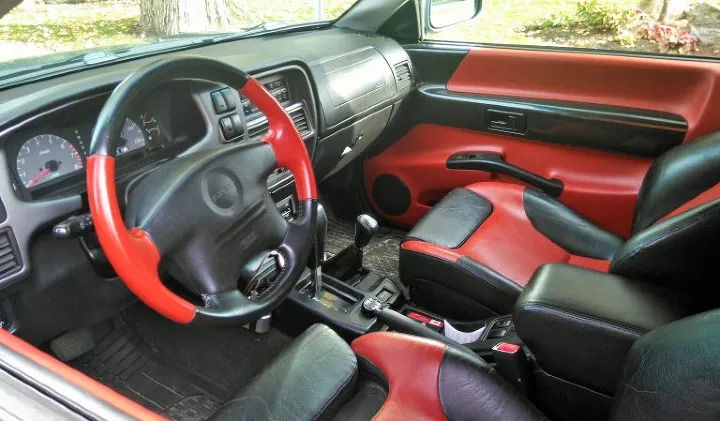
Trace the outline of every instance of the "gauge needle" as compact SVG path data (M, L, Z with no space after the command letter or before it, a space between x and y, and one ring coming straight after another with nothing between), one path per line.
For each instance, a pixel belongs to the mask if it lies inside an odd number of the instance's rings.
M31 187L33 186L49 173L52 171L48 168L46 168L42 171L28 183L26 187Z

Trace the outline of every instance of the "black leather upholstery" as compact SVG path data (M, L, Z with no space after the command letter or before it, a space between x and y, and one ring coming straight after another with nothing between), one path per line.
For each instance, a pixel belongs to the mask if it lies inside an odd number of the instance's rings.
M719 182L720 178L720 133L715 133L689 143L684 144L669 151L664 154L654 162L645 177L639 195L633 227L633 233L637 233L647 228L678 207Z
M620 250L611 264L610 271L628 277L642 279L670 287L680 291L686 291L693 294L699 302L717 303L716 290L717 281L720 277L720 266L716 260L720 254L720 242L717 237L720 232L720 199L703 205L661 222L632 237Z
M431 212L417 224L408 235L407 239L416 239L449 248L456 248L462 245L467 239L487 218L492 212L492 205L488 200L469 190L462 188L453 190L434 206Z
M665 420L682 420L707 421L720 419L720 311L716 310L687 318L667 325L651 332L634 344L628 356L625 368L615 401L611 418L613 421L636 420L656 421Z
M526 214L535 228L564 249L575 255L597 259L610 260L625 241L622 238L603 229L589 221L555 199L543 193L530 189L524 189L524 205Z
M411 295L416 303L433 309L446 316L464 320L476 320L499 314L509 314L522 289L519 285L487 267L468 258L461 258L456 264L432 256L400 249L400 275L403 280L413 280L409 283ZM492 308L484 306L483 303L492 303Z
M564 264L550 264L542 267L536 274L518 300L514 316L514 322L518 334L534 354L539 365L550 374L575 382L599 392L612 395L619 379L627 352L636 340L651 330L691 313L691 304L679 294L656 285Z
M330 414L343 403L352 389L357 375L358 368L355 355L347 343L328 327L323 325L313 325L300 336L268 367L248 386L216 413L215 420L253 420L257 421L310 420Z
M444 354L439 373L438 383L441 405L449 420L456 421L501 421L548 420L529 401L485 363L478 358L473 358L449 346Z

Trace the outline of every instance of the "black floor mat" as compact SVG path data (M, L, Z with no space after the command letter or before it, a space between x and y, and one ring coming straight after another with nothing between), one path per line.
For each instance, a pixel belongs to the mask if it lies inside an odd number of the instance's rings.
M114 320L114 329L91 351L73 362L73 366L144 406L173 420L201 421L209 418L219 407L263 369L293 339L274 329L268 334L256 334L241 328L202 328L178 325L164 319L141 305L135 305L126 311L121 320Z
M364 250L363 262L365 267L370 270L393 280L399 283L399 249L401 241L405 234L403 231L382 227L380 227L379 231ZM354 222L329 217L328 234L326 244L326 251L332 254L336 254L344 248L353 242L354 230Z

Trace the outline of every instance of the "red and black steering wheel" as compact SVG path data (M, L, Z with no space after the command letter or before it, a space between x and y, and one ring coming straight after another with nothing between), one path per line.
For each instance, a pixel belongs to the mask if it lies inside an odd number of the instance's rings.
M180 323L246 323L268 313L287 297L303 270L312 248L317 212L317 192L311 162L303 141L285 110L262 85L242 71L218 61L196 57L182 57L161 60L139 70L120 83L105 104L96 123L87 164L88 199L93 220L100 243L112 266L131 291L147 305L165 317ZM269 132L262 141L240 143L187 155L168 162L134 182L125 193L126 209L124 219L118 204L115 177L115 152L121 128L132 107L153 89L168 81L180 79L201 79L233 87L257 106L268 118ZM293 173L300 203L298 217L288 223L283 219L270 196L266 183L270 172L278 167L287 168ZM272 252L282 264L276 277L261 295L247 296L240 288ZM201 300L197 306L168 289L161 280L160 273L170 275Z

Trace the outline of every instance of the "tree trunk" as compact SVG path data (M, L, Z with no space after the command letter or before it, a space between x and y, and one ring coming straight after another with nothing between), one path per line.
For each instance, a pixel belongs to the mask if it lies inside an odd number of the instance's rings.
M8 13L16 6L22 2L22 0L9 0L5 1L0 1L0 18L1 18Z
M229 19L227 0L140 0L141 18L141 28L146 35L174 35L182 33L211 32L215 31L228 23Z

